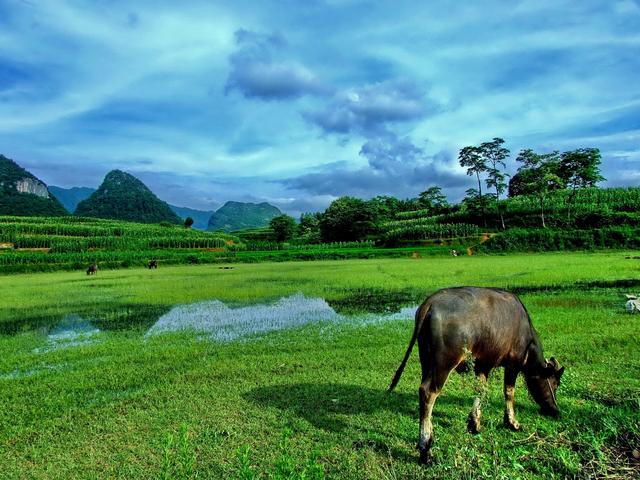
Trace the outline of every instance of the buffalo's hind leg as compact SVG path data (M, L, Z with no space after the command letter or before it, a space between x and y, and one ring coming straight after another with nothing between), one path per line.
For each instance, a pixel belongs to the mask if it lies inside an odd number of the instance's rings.
M488 374L484 371L476 371L476 380L475 388L476 396L474 400L473 407L467 419L467 428L469 432L475 434L479 433L481 429L481 425L480 421L481 417L481 404L486 395L487 389L487 380Z
M419 388L420 406L420 432L417 447L420 453L420 463L425 464L430 464L432 460L430 449L433 443L433 437L432 414L434 405L445 384L450 372L456 366L455 362L451 362L439 357L435 351L427 352L426 344L419 342L419 348L422 370L422 382ZM438 364L438 368L433 367Z
M433 443L433 428L431 419L434 404L441 390L433 388L434 384L430 374L426 379L424 379L419 388L420 406L420 432L417 447L420 453L420 463L425 464L431 463L432 459L430 452L431 447Z
M516 380L518 373L518 371L512 368L506 367L504 374L504 387L505 409L503 422L506 427L514 431L518 431L521 428L515 417L514 405L515 387Z

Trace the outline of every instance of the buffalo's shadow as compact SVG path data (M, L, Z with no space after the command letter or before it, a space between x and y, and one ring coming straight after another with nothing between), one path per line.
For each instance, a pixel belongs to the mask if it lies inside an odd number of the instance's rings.
M368 425L358 425L356 421L352 422L346 417L360 415L370 415L383 411L389 412L390 415L403 415L415 419L417 430L418 414L418 392L411 394L400 392L389 392L384 389L375 389L352 384L320 383L298 383L296 384L283 384L260 387L250 390L245 397L250 401L265 407L276 408L294 415L305 420L317 428L327 431L340 433L350 429L359 429L370 433L371 429ZM469 398L464 398L453 395L443 395L438 401L440 405L453 404L466 407L471 405ZM434 418L442 425L449 425L455 420L440 409L434 409ZM376 432L387 437L398 432ZM415 441L412 437L407 441Z

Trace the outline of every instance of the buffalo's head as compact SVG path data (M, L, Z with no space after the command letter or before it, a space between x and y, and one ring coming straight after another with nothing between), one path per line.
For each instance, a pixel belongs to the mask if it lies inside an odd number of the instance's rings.
M543 414L555 417L559 416L559 410L556 397L556 392L560 384L560 380L564 372L565 368L560 366L556 359L552 357L548 360L545 360L545 364L535 371L524 375L528 389L533 398L540 407Z

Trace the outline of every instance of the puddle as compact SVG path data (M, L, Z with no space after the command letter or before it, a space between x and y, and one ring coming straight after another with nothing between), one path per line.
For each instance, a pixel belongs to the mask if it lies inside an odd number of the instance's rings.
M193 304L174 307L171 311L161 317L148 331L146 335L153 335L161 333L190 330L205 334L214 340L223 341L230 341L246 336L295 327L315 322L337 321L343 318L322 298L308 298L301 294L296 294L291 296L282 298L272 304L264 304L233 308L217 300L200 302Z
M47 335L46 344L33 350L34 353L44 353L65 348L89 345L95 343L95 336L101 331L96 328L88 321L77 315L68 315Z
M350 314L373 313L391 313L396 312L407 305L411 305L419 302L424 299L424 293L410 288L406 289L392 290L372 288L356 288L348 291L344 296L334 299L328 300L329 305L339 313Z
M0 334L13 335L24 332L36 332L46 337L45 344L32 352L39 353L95 343L97 333L107 331L133 331L145 336L190 330L217 341L231 341L241 338L313 323L324 322L333 325L362 325L398 320L412 320L417 306L401 307L410 303L411 291L389 292L382 296L376 290L355 290L335 302L298 293L270 302L254 304L241 304L211 300L168 307L148 306L144 305L109 307L100 310L96 307L86 313L76 313L64 316L25 319L21 322L0 323ZM24 375L19 371L15 375Z
M164 313L169 311L171 307L146 305L121 305L116 307L102 306L93 306L77 311L73 315L81 317L89 322L101 331L119 331L139 329L146 332ZM0 322L0 335L14 335L27 332L40 332L46 335L56 328L66 317L59 315L46 315Z

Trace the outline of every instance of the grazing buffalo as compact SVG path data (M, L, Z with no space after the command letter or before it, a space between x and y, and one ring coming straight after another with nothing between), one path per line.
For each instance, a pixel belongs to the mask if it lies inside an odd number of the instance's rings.
M98 268L97 264L91 264L86 271L87 276L88 275L92 275L97 273L98 272Z
M148 268L151 269L157 269L158 267L158 261L156 260L152 260L148 262Z
M504 423L507 428L520 430L514 411L514 388L517 375L522 372L531 395L541 408L543 414L557 416L559 412L555 394L564 370L553 357L548 361L544 358L541 343L524 306L514 294L498 289L471 287L441 289L429 297L416 311L414 331L405 355L388 390L393 390L399 380L414 345L417 339L422 372L422 381L419 389L420 407L420 433L417 447L420 451L420 461L427 464L431 459L429 451L433 441L431 417L434 404L452 370L463 372L467 370L467 362L472 362L474 371L478 379L477 394L468 421L468 428L473 433L480 432L480 398L486 389L486 381L491 369L504 366L504 394L505 402Z

